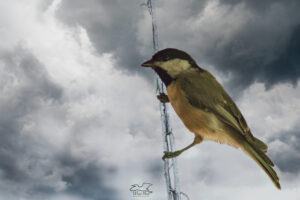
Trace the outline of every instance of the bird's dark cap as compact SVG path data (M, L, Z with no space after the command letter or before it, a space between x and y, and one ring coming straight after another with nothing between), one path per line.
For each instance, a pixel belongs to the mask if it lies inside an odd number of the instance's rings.
M156 61L164 61L177 58L187 60L193 60L191 56L185 52L184 51L173 48L167 48L157 52L152 58L153 59Z
M186 60L190 62L192 66L195 65L196 65L196 63L190 55L183 51L173 48L167 48L160 51L159 51L153 55L152 59L149 60L142 64L143 67L154 67L153 65L155 61L163 61L161 62L167 61L169 60L179 58L177 59L182 59Z

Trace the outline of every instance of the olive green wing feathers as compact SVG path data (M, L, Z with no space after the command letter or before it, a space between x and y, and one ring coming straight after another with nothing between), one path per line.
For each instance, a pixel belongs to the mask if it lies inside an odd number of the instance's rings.
M267 150L267 145L253 136L243 116L238 108L234 102L224 89L212 75L206 71L201 72L189 74L181 78L181 88L185 91L187 98L192 105L200 109L210 112L214 113L219 119L239 132L246 138L248 142L253 143L260 149L264 152L268 151Z
M252 134L243 116L238 108L231 98L224 89L212 75L206 71L202 71L204 72L186 74L178 79L182 88L185 92L187 98L191 105L202 110L215 114L217 118L234 129L244 137L246 142L243 143L243 148L246 153L264 170L271 179L277 188L281 188L278 177L276 173L273 168L274 165L270 158L265 154L267 151L267 145L252 135Z

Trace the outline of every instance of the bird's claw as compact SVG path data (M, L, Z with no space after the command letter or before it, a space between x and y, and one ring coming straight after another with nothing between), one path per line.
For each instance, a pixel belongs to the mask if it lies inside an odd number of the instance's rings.
M162 103L166 103L170 101L169 100L168 96L164 93L159 93L161 94L157 95L158 100Z
M182 152L182 151L168 152L165 151L164 154L165 155L161 158L164 160L167 158L173 158L179 156Z

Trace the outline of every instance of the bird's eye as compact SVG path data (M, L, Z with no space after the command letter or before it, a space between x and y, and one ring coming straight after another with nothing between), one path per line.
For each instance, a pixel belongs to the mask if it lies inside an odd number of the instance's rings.
M165 58L162 60L167 61L171 58L167 57L163 57Z

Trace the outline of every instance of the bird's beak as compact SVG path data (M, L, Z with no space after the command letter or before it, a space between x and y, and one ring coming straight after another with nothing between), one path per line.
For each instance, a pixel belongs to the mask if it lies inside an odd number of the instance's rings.
M153 67L154 65L153 61L151 60L153 59L151 59L147 61L142 64L141 66L146 67Z

